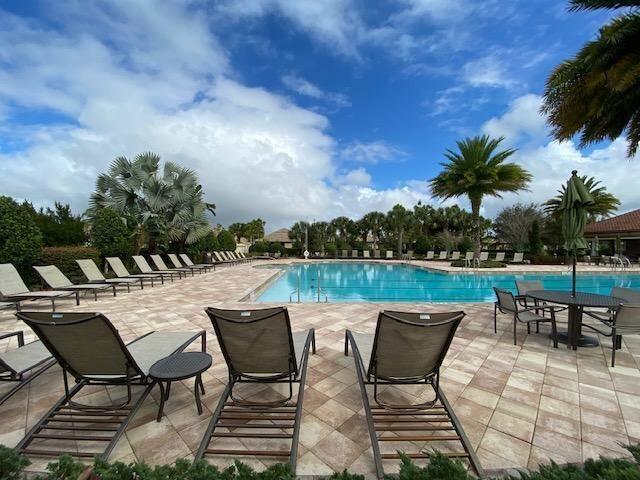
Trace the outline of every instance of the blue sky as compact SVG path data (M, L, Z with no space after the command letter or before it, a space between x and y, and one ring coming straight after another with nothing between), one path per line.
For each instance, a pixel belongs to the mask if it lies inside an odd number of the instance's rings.
M624 158L625 142L618 141L581 151L571 142L553 143L539 109L545 79L554 66L577 51L612 14L608 12L567 13L565 2L546 0L406 0L374 2L355 0L323 0L307 2L288 0L151 2L81 1L42 2L21 0L0 2L0 43L12 46L0 52L0 192L45 205L55 200L69 202L77 212L83 211L97 174L105 170L116 155L132 156L149 149L198 171L209 200L217 203L222 224L259 217L266 218L270 230L300 219L327 219L341 214L356 218L372 208L385 211L396 203L432 202L425 181L437 174L445 149L454 147L457 138L484 133L506 137L505 144L520 149L514 159L535 175L529 192L486 201L484 213L489 216L515 201L545 201L574 168L596 176L623 199L623 209L640 208L640 194L627 184L628 175L640 173L638 162Z

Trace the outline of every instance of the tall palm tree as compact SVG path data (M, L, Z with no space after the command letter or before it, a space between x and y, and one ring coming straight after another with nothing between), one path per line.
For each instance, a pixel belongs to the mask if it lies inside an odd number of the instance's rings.
M386 217L384 213L377 211L372 211L365 214L361 221L366 225L368 230L371 234L373 239L373 249L376 250L378 249L378 243L382 235L384 228L385 221Z
M411 226L412 222L412 211L407 209L400 204L396 204L386 215L386 222L389 230L394 233L394 235L397 241L397 250L399 257L402 253L405 233Z
M580 147L607 139L613 140L626 133L628 144L628 156L635 156L640 140L640 46L640 0L571 0L570 9L574 11L603 9L632 8L610 21L601 28L597 38L587 43L574 58L565 61L554 70L547 81L542 110L547 116L555 137L560 140L568 140L580 132Z
M149 152L138 155L132 162L125 157L117 157L112 163L107 173L99 175L96 184L96 189L90 198L90 208L84 213L90 222L100 208L113 208L132 226L136 236L137 252L147 241L150 251L154 252L159 239L166 237L183 245L193 243L208 234L212 230L206 218L207 210L215 215L215 205L204 201L204 195L195 172L167 161L161 173L159 155Z
M593 204L584 206L590 222L595 221L603 217L607 217L616 212L621 203L617 197L606 191L606 187L601 185L601 182L592 177L588 177L584 175L580 177L594 200ZM567 186L563 184L557 195L543 204L544 210L548 215L552 215L559 214L559 208Z
M336 233L337 237L344 243L348 244L350 242L352 233L354 228L354 221L347 217L343 216L333 219L331 222L332 227Z
M514 163L504 163L508 158L515 153L516 149L497 150L504 138L493 139L486 135L466 139L457 142L459 153L448 149L445 154L448 161L441 164L444 168L442 172L430 181L430 188L433 196L443 199L455 198L464 196L468 197L471 204L473 227L473 234L475 245L474 256L478 257L481 249L482 229L480 211L482 201L485 196L501 197L501 192L513 192L525 189L532 177L530 173L520 166Z

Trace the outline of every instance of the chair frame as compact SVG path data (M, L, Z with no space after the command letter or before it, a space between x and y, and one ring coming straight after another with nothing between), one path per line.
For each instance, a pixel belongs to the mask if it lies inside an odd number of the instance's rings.
M608 333L589 324L582 322L581 325L590 329L604 336L612 338L612 345L611 368L615 367L615 362L616 350L621 349L622 347L622 335L617 335L616 322L619 311L623 308L636 308L640 310L640 305L626 303L628 304L622 304L616 308L610 318L610 320L586 311L582 312L596 319L612 330Z
M0 382L20 382L0 397L0 405L2 405L22 388L30 383L34 379L54 365L56 362L55 358L49 357L32 366L27 370L19 372L10 367L10 366L0 359L0 366L4 368L4 372L0 373ZM25 346L24 335L23 331L16 331L7 333L0 334L0 339L6 339L15 336L18 342L18 348Z
M296 471L298 444L309 352L316 353L315 330L310 328L301 356L302 362L289 358L289 371L277 374L257 377L236 371L230 358L218 325L214 319L216 315L210 314L210 309L206 309L215 330L223 356L229 370L229 381L222 394L195 456L196 459L201 459L208 455L256 456L282 458L288 457L292 471ZM289 383L289 397L282 401L268 402L247 402L233 397L233 388L239 383L264 383L268 384ZM291 439L291 450L235 450L208 448L213 439L222 437L227 438L280 439ZM228 432L215 432L218 427L231 429L274 428L293 431L290 433L256 433L232 431ZM288 329L290 351L295 353L288 309L284 308L268 316L242 323L252 323L267 319L284 312ZM277 424L256 424L242 423L251 420L274 420ZM298 391L295 404L290 404L293 394L293 384L298 384ZM239 323L234 319L224 318L224 320Z
M445 453L445 455L454 458L466 458L474 471L480 478L484 475L480 462L471 444L444 393L439 385L440 368L455 333L455 328L442 351L434 371L424 376L410 378L396 379L376 376L376 363L370 360L366 369L356 341L350 329L345 332L345 347L344 353L347 357L350 344L352 350L374 457L377 478L381 480L385 477L383 460L400 458L401 453L381 454L379 442L382 438L386 440L392 438L396 441L439 441L458 440L461 444L465 452ZM423 382L434 389L434 400L422 404L406 405L391 405L379 399L377 395L378 385L418 385ZM379 437L377 433L387 431L446 431L455 432L455 435L443 435ZM417 323L396 317L390 312L384 312L385 316L390 317L399 322L425 328L461 321L465 317L465 312L454 312L458 315L438 323L426 324ZM379 319L376 326L371 356L373 360L377 347L380 325ZM366 388L367 384L374 387L374 400L379 406L372 408ZM411 459L429 459L430 453L404 453ZM433 422L448 424L435 426Z
M113 324L102 313L88 313L86 317L67 323L69 325L80 323L102 317L106 320L105 324L113 333L127 360L126 367L126 376L106 379L94 378L77 373L49 342L45 335L38 337L50 351L62 369L65 393L55 404L27 433L15 448L20 452L27 455L55 457L65 454L75 457L88 459L95 457L106 459L110 454L129 424L157 382L144 374L138 366ZM83 405L72 400L85 386L127 386L127 398L124 403L117 405ZM102 453L77 451L46 450L29 448L33 440L41 438L52 440L94 442L101 444L108 442ZM201 336L202 351L206 351L206 332L203 330L196 333L175 351L181 351ZM25 314L18 312L17 316L31 327L37 333L39 324L46 323L27 318ZM132 406L133 397L132 386L145 386L144 390ZM129 346L154 332L149 332L128 343ZM40 432L53 429L63 431L59 435ZM71 389L69 386L68 373L74 378L75 384ZM111 437L96 432L113 432ZM73 422L72 426L55 424ZM129 375L131 369L136 375Z

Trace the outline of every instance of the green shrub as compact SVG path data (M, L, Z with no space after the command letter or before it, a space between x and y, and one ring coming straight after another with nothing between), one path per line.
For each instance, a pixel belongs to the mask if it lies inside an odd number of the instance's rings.
M270 253L280 253L282 256L285 252L284 246L279 243L275 242L273 242L268 246L268 250L266 250Z
M473 251L474 247L474 243L472 239L468 236L463 236L456 247L463 253L465 253L469 251Z
M75 259L92 259L99 266L101 261L99 250L92 247L85 247L67 246L65 247L45 247L42 251L39 262L42 265L55 265L74 283L86 283L87 280L78 265Z
M249 252L261 254L267 251L268 251L269 246L269 242L263 241L257 241L249 247Z
M219 244L217 239L213 231L204 237L193 243L194 244L187 245L186 251L191 257L194 262L198 263L204 261L204 254L209 253L220 250Z
M93 219L90 235L91 239L91 243L103 257L115 256L122 257L129 257L133 252L133 244L132 233L118 213L114 210L109 208L104 208L97 211Z
M414 248L415 253L422 255L425 255L428 251L433 249L435 242L433 237L429 237L425 235L422 235L417 237L415 241Z
M22 472L26 466L30 465L30 461L24 456L18 453L16 450L0 445L0 480L16 480L23 478Z
M330 242L325 245L325 251L327 255L331 256L335 256L337 251L336 243Z
M485 261L482 261L479 266L481 268L502 268L506 267L506 263L493 260L489 260ZM463 260L458 260L451 262L451 267L462 267L466 266L465 261Z
M531 264L538 265L561 265L565 263L565 259L563 256L559 256L555 257L550 255L536 255L531 258Z
M55 201L54 209L48 208L37 211L30 205L29 206L35 222L42 234L44 246L57 246L80 245L84 244L87 240L85 225L80 216L72 214L70 206Z
M29 205L19 205L11 198L4 196L0 196L0 263L12 263L24 277L33 278L33 273L31 267L39 258L42 248L42 236L29 211Z
M219 246L222 251L235 251L236 247L236 242L234 237L229 231L223 230L218 234L217 239Z

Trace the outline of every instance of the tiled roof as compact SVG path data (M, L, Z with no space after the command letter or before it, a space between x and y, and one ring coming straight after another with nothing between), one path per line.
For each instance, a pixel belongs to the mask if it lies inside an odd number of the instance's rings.
M285 228L282 228L271 233L265 236L264 240L272 242L276 242L287 243L291 242L289 235L289 230Z
M633 211L600 221L588 224L585 230L585 233L590 234L606 234L617 233L640 232L640 209L638 209Z

